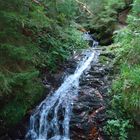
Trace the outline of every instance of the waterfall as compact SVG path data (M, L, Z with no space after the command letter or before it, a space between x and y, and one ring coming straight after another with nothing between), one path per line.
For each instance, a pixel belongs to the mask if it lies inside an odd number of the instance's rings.
M30 120L30 125L29 130L26 135L26 139L29 140L70 140L69 128L71 116L72 115L73 103L74 99L76 98L78 94L79 84L79 80L83 72L87 71L90 67L91 61L96 62L96 61L98 57L98 52L93 48L86 50L83 55L85 56L82 59L79 63L74 73L75 74L70 75L66 78L65 79L61 86L52 94L44 100L41 103L37 108L35 112L31 115Z

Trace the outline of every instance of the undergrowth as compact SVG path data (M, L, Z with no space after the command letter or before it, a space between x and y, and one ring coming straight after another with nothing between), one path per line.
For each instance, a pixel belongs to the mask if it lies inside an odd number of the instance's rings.
M87 47L87 43L82 40L81 36L81 32L76 29L73 24L75 21L74 17L76 13L76 3L72 0L67 0L55 2L56 1L34 1L30 0L26 1L22 0L6 0L2 1L1 0L0 11L0 64L0 120L8 125L14 125L19 122L28 111L42 98L44 89L41 82L41 78L39 76L43 68L47 72L45 73L49 75L50 72L55 73L61 69L61 65L73 54L73 50L81 49ZM0 124L2 126L4 124Z
M131 12L128 16L127 22L128 26L120 30L115 32L114 38L115 42L112 46L116 46L114 50L112 51L116 54L116 58L114 62L114 67L120 70L113 82L112 89L111 94L112 92L112 100L110 104L109 115L110 113L110 118L107 122L105 128L106 132L112 137L110 138L115 139L116 136L120 137L117 139L123 140L127 139L129 130L134 123L136 123L137 124L140 120L139 115L140 117L140 46L139 48L140 40L140 16L139 18L140 9L137 7L140 7L140 1L138 0L134 0L133 5ZM135 139L135 136L132 137Z

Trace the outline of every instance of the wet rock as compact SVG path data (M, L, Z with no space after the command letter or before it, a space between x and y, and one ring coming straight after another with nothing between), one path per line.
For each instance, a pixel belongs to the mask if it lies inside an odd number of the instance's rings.
M106 65L99 62L95 63L92 63L91 68L88 73L86 71L80 79L80 85L78 97L74 99L73 109L73 113L71 117L70 126L70 136L72 140L99 140L97 139L103 140L104 136L103 131L102 132L103 128L105 122L107 118L105 111L107 110L105 108L106 104L106 100L108 97L108 91L112 77L109 77L109 74L114 72L111 66ZM65 72L64 74L61 70L59 73L52 75L47 74L46 78L47 80L47 84L57 88L63 81L66 76L70 74L74 73L75 69L76 69L77 63L74 58L65 64ZM12 132L9 132L10 136L10 137L6 135L2 136L2 139L0 136L0 140L15 140L15 138L24 139L25 134L27 130L27 124L29 119L29 115L27 120L27 118L26 118L19 125L9 130ZM59 121L60 120L61 120L62 115L62 111L59 115L60 117Z
M103 140L105 137L103 133L103 127L106 120L107 119L105 105L106 107L106 100L108 97L108 91L110 84L111 79L112 81L112 77L109 77L110 72L112 71L112 67L99 63L98 63L91 65L91 68L88 73L87 73L81 77L80 81L80 85L79 94L77 100L75 100L74 105L73 113L70 124L71 136L72 140L96 140L100 139Z

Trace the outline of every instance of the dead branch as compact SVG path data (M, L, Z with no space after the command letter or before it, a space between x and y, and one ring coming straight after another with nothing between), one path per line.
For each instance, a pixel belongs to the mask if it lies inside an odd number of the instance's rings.
M99 108L95 111L89 116L88 122L91 122L92 118L95 117L96 114L105 109L105 107L103 106Z
M31 0L35 3L41 5L41 3L37 0Z
M89 7L85 4L78 0L75 0L78 4L82 5L82 8L91 15L93 15L93 14L89 9Z
M33 0L31 1L39 5L44 7L45 8L47 7L42 3L37 0Z

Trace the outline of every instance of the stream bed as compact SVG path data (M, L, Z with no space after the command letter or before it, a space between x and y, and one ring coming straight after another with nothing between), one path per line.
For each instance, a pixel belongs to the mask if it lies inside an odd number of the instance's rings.
M97 42L93 42L93 47L83 51L83 53L78 56L75 56L66 69L65 79L56 81L64 81L60 85L56 91L50 92L46 98L32 111L30 118L30 122L31 123L27 124L28 117L20 124L16 127L10 130L10 136L5 136L6 140L16 140L14 139L20 140L24 139L29 140L104 140L109 138L105 135L103 131L103 127L105 123L107 118L106 113L106 103L108 100L108 90L111 84L112 78L113 77L109 76L113 69L108 62L103 64L99 59L101 55L102 49L100 48L96 48L98 44Z

